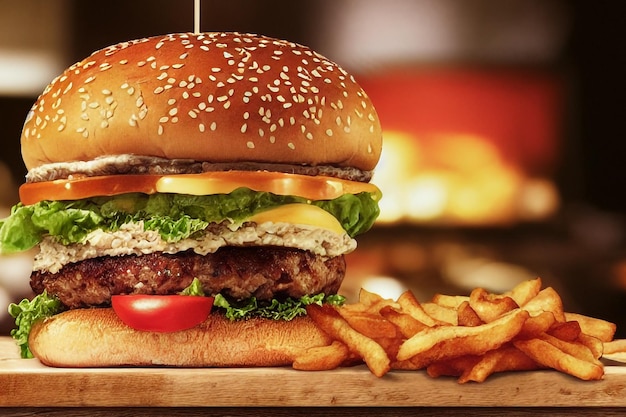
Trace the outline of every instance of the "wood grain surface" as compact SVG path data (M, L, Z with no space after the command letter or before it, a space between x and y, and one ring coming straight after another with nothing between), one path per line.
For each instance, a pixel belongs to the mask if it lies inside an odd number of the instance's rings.
M546 407L554 412L572 407L595 408L601 407L608 413L626 406L626 366L607 366L604 381L586 382L552 371L541 371L510 373L492 376L483 384L471 383L460 385L452 378L431 379L423 372L391 372L382 378L375 377L363 366L318 372L295 371L289 368L185 369L175 368L138 368L74 369L45 367L35 359L28 360L20 359L16 347L10 338L0 338L0 407L0 414L11 411L24 416L32 407L59 410L63 407L92 407L93 415L97 415L98 407L116 407L121 410L131 406L139 416L144 409L156 411L156 407L171 407L170 412L178 410L182 416L188 407L244 407L249 411L254 407L260 407L254 415L264 415L259 411L267 407L425 407L422 411L435 407L439 411L461 407L507 407L515 410L520 407ZM331 413L327 409L325 415L339 415ZM387 415L380 410L376 415Z

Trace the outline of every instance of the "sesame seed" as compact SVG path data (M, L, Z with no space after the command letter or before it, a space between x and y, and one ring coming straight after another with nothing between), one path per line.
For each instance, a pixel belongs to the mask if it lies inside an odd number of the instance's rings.
M215 131L217 127L217 126L216 122L212 122L210 126L210 130L213 131Z
M330 138L333 134L333 131L331 129L327 129L326 132L326 133Z
M200 132L204 133L206 128L205 129L205 125L202 123L201 122L198 126Z
M159 123L167 123L169 121L169 117L165 116L164 116L159 119Z
M255 147L254 143L250 141L248 141L246 145L249 149L254 149Z
M289 142L287 146L291 149L294 150L295 150L295 145L291 142Z
M245 133L247 129L247 123L244 123L241 127L241 133Z

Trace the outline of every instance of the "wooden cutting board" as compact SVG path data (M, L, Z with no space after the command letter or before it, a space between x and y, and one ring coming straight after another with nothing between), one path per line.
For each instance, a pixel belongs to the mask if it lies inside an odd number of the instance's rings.
M0 337L0 405L13 407L106 406L134 407L239 406L433 406L572 407L626 407L626 366L607 366L604 381L586 382L552 371L536 371L494 375L482 384L472 383L460 385L452 378L431 379L423 372L391 372L382 378L375 377L364 366L317 372L296 371L289 368L188 369L172 368L137 368L73 369L50 368L42 365L35 359L28 360L20 359L14 341L7 337Z

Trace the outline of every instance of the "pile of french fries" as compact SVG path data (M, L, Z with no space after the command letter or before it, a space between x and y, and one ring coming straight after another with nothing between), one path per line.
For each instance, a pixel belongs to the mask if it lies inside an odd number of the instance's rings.
M468 296L435 295L430 302L420 303L411 291L407 291L394 301L362 289L357 303L337 307L313 305L307 306L308 314L320 329L329 334L334 341L328 346L312 348L297 356L292 367L302 370L328 370L364 362L375 376L381 377L391 370L425 370L431 377L456 376L460 384L470 381L483 382L489 376L498 372L544 369L554 369L584 380L603 379L604 369L600 359L604 352L624 348L624 341L612 340L617 326L607 321L578 314L564 312L561 298L552 287L542 288L542 280L538 278L520 284L505 294L495 294L478 287Z

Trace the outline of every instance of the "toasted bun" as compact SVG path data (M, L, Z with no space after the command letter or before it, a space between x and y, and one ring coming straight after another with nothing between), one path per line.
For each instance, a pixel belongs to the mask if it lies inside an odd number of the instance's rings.
M351 75L334 63L306 47L289 42L256 35L232 33L188 33L154 37L121 43L101 50L69 68L49 85L34 105L26 120L22 135L22 155L28 169L55 162L86 161L105 155L135 154L175 159L179 158L215 162L234 162L243 161L353 167L363 170L373 170L381 153L381 130L377 114L370 100Z
M291 365L298 354L311 347L324 346L331 343L331 339L315 326L312 320L306 317L297 318L291 321L275 321L264 319L253 319L245 321L231 321L218 314L213 314L202 324L192 329L170 333L145 332L133 330L120 321L111 308L70 310L34 325L29 338L29 346L34 355L45 365L63 367L151 366L208 367L269 366Z

